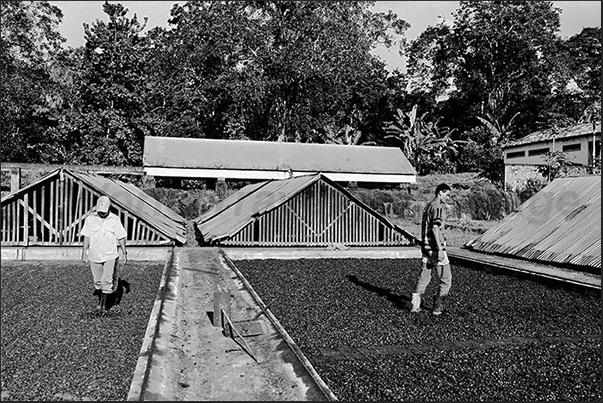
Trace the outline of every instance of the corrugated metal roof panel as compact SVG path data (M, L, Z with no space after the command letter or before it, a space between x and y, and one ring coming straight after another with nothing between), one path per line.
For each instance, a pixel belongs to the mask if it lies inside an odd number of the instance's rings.
M517 211L507 216L479 237L467 243L466 247L477 251L515 256L521 258L551 263L570 264L601 268L601 222L601 176L584 177L556 179L520 206Z
M578 265L585 265L589 262L596 267L601 267L601 242L595 242L583 251L581 255L577 255L570 260L570 263Z
M109 197L117 205L138 217L170 239L176 240L182 244L186 243L186 220L182 217L133 185L107 178L96 174L72 171L65 169L59 168L31 184L2 198L2 205L17 197L19 197L34 187L61 174L62 171L82 182L94 190Z
M184 225L186 224L186 220L181 216L146 193L140 189L133 185L128 183L122 182L118 183L127 190L131 192L134 196L140 199L148 205L148 206L153 208L173 221L177 222Z
M416 175L416 171L399 148L395 147L350 146L323 144L233 140L203 139L158 137L145 137L143 164L147 167L249 170L265 170L311 172L390 174Z
M268 181L261 184L249 185L223 201L222 208L204 214L195 221L197 227L203 236L206 242L218 241L230 238L234 236L258 216L277 208L319 181L323 181L336 189L349 199L375 217L387 227L399 232L410 241L415 240L414 236L403 229L394 225L334 182L330 180L325 176L320 174L307 175L281 180Z
M268 182L260 182L262 183L251 184L244 187L240 189L228 197L221 201L216 204L194 221L198 224L200 224L208 220L218 214L232 205L238 202L248 196L254 192L259 188L265 186Z
M583 123L572 126L563 128L553 129L551 128L542 130L532 133L517 140L509 142L502 147L507 148L522 145L552 140L553 138L560 139L588 135L592 135L593 128L591 123ZM595 130L600 136L601 128L600 122L596 124Z
M246 186L223 201L223 209L219 211L214 211L209 219L207 214L196 220L197 225L205 240L210 241L223 239L234 235L257 215L268 209L274 208L287 200L321 177L320 174L300 176L286 180L269 181L260 186L256 184Z
M181 243L186 243L185 226L186 220L139 189L132 185L117 181L95 174L69 171L72 175L99 192L106 195L116 204L137 216L161 232L169 238L174 239Z

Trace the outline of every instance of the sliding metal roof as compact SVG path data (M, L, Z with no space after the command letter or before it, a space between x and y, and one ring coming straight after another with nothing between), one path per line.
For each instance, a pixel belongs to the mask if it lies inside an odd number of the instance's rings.
M182 244L186 242L185 228L186 224L186 220L181 216L135 186L118 180L114 180L95 174L79 172L70 172L73 176L79 179L101 193L106 195L116 204L136 215L166 235Z
M400 227L390 222L384 217L359 200L346 190L320 173L281 180L273 180L246 186L233 194L196 219L195 224L207 242L219 241L233 236L248 224L252 222L259 216L284 204L317 182L324 181L361 208L389 228L401 234L411 243L417 242L415 236L409 233ZM328 208L329 200L324 200L324 205L316 207L324 209Z
M113 204L135 216L170 240L174 240L182 244L186 243L186 220L182 217L135 186L121 181L108 178L95 174L80 172L59 168L41 178L35 182L12 193L7 195L1 199L3 208L10 203L15 203L34 190L48 182L61 180L65 176L73 178L98 194L108 196ZM53 204L58 203L51 199L49 202ZM69 197L76 197L76 195L69 195ZM39 219L41 213L37 213ZM76 219L79 217L70 217ZM61 203L65 203L64 199Z
M556 179L521 205L516 212L509 215L479 237L469 242L465 246L470 249L481 252L504 255L547 263L574 265L601 269L601 176L589 176L587 177L565 178Z

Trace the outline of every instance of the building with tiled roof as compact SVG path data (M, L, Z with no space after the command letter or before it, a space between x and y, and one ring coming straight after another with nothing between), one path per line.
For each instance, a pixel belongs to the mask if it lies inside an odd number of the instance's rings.
M583 123L563 128L551 128L535 132L517 140L510 142L503 146L505 170L505 188L510 189L517 189L522 187L530 177L538 177L542 179L539 168L548 165L552 153L561 153L567 164L575 167L576 172L584 171L600 162L601 156L601 126L599 121L593 128L593 123Z

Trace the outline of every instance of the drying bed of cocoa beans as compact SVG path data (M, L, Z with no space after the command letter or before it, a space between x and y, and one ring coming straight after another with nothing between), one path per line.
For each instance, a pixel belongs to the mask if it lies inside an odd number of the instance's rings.
M128 262L122 270L122 278L130 283L130 292L124 294L120 304L112 307L105 316L100 316L94 311L99 298L91 296L94 288L90 269L83 263L68 261L3 261L1 269L1 400L126 400L154 302L157 295L164 264L152 262Z
M600 345L601 311L600 294L584 293L506 274L496 274L475 268L452 265L453 285L442 316L431 315L432 297L437 292L437 280L433 280L427 289L421 313L410 313L408 309L421 263L416 259L324 259L270 260L237 260L235 264L311 362L318 373L339 400L357 401L412 400L601 400L601 363Z

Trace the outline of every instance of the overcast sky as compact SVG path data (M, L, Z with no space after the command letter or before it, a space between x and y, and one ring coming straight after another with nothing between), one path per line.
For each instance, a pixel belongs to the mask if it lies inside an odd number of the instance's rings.
M407 32L407 38L411 40L416 38L427 26L434 25L439 21L440 16L448 20L452 19L452 14L459 5L459 1L377 1L373 10L377 12L391 10L398 14L398 16L411 24L411 28ZM61 33L67 38L67 46L77 47L84 45L83 22L91 24L97 19L108 21L102 9L103 1L49 1L61 9L64 15L63 22L59 28ZM577 34L585 27L601 27L601 1L555 1L554 5L562 9L560 36L564 38ZM132 17L136 12L138 19L142 22L144 16L148 17L147 29L156 26L166 26L173 3L185 3L176 1L109 1L113 4L120 3L129 10L128 17ZM390 70L398 66L404 71L404 59L395 52L380 48L375 52L386 61Z

